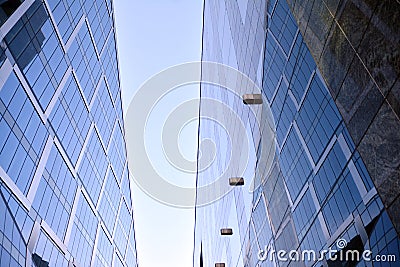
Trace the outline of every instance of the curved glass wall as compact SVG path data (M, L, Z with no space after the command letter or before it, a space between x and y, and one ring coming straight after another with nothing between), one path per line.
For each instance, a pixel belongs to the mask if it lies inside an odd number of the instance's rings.
M244 172L226 174L226 179L232 176L243 176L246 184L256 180L254 188L235 187L221 199L196 209L196 221L194 263L198 266L200 254L205 266L212 266L216 263L224 263L228 266L397 266L400 259L399 238L373 183L371 178L321 75L307 46L285 0L275 0L261 4L248 1L245 19L243 21L243 8L228 1L205 1L203 44L203 60L220 62L236 68L258 83L263 95L263 110L270 108L272 117L275 134L275 144L273 164L267 163L263 141L263 125L266 121L250 114L249 110L258 108L244 105L240 100L243 89L239 85L235 87L239 100L230 98L223 90L206 85L201 86L201 97L218 99L241 115L241 123L247 126L247 135L237 136L239 131L228 133L237 142L231 145L241 146L240 140L249 140L254 143L249 148L248 166ZM225 156L232 149L221 140L226 139L210 122L201 120L199 139L209 138L215 141L217 152L215 166L205 170L199 169L198 178L198 187L218 177L225 162L232 159ZM332 260L341 253L297 260L286 255L286 261L274 253L269 257L264 257L267 253L283 251L301 254L306 251L314 251L318 256L323 250L357 251L360 255L370 250L373 259L380 255L391 256L391 260L382 262L359 259ZM233 235L229 237L219 235L219 228L233 228ZM200 108L209 108L203 104Z

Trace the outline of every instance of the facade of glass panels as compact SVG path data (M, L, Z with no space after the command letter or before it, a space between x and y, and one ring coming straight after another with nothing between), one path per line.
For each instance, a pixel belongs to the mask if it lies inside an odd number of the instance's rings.
M2 1L0 36L1 41L0 74L0 205L0 266L137 266L132 203L125 145L114 23L113 6L110 0L81 1L77 0L27 0L23 1Z
M377 1L360 0L354 1L323 1L287 1L307 45L312 48L311 52L345 123L358 151L361 155L378 193L381 197L382 201L399 234L400 231L400 186L398 182L400 170L400 66L400 52L399 48L400 38L400 2L391 0Z
M201 99L200 116L211 113L218 119L223 109L206 105L204 99L216 99L233 110L238 118L225 119L223 127L211 119L200 121L199 140L212 139L216 145L215 154L207 155L208 151L200 151L197 186L199 188L218 179L223 184L212 192L197 191L194 266L224 266L215 263L223 263L227 266L396 266L400 263L399 237L392 223L399 219L390 217L363 159L324 79L325 75L336 75L332 73L321 74L311 52L313 47L308 47L289 6L287 0L259 1L212 1L205 1L202 60L223 63L244 73L258 85L263 98L263 104L254 106L246 105L241 101L243 93L253 94L258 92L246 92L239 80L230 90L210 84L201 84ZM300 253L311 250L317 253L330 249L343 251L356 250L361 254L370 249L373 260L378 255L393 255L391 262L371 261L365 259L334 261L327 254L320 259L297 260L286 256L286 261L278 258L276 253L264 259L262 251L296 251ZM244 177L245 186L228 186L230 177ZM208 69L203 67L202 76L217 75L223 80L230 79L221 72L208 73ZM272 127L274 134L273 150L267 147L270 133L265 125ZM220 229L231 228L234 235L221 235ZM248 148L248 153L244 151L235 152L234 147ZM240 169L240 163L244 159L247 168ZM228 168L232 160L237 167ZM273 119L262 115L269 112ZM245 128L244 135L238 128ZM206 203L203 199L214 200ZM338 244L338 239L346 242Z

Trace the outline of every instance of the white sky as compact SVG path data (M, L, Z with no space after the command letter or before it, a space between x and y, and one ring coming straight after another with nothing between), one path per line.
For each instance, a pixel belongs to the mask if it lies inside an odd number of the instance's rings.
M116 23L117 40L120 68L123 106L125 112L135 92L143 82L160 71L173 65L190 61L199 61L201 57L202 7L202 0L115 0L114 4ZM155 266L172 267L187 267L192 265L192 260L194 229L194 210L172 208L159 203L149 197L135 186L133 196L134 206L136 239L139 263L140 267L151 267ZM148 142L154 144L150 149L151 158L157 165L161 172L172 174L168 180L176 183L194 186L195 182L195 175L179 173L167 164L162 155L162 148L158 146L159 142ZM196 159L197 138L197 123L190 123L181 133L180 143L183 155L190 160ZM199 98L199 86L186 86L180 90L180 96L177 101L188 99ZM156 122L150 118L149 127L156 137L162 131ZM171 103L157 108L168 112Z

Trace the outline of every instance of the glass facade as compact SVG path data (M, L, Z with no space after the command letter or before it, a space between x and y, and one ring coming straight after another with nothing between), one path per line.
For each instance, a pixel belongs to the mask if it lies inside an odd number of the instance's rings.
M137 266L132 203L124 135L115 34L113 7L112 1L106 0L83 1L79 0L29 0L23 1L2 1L0 12L1 29L0 72L0 218L0 266Z
M213 266L217 263L223 263L227 266L398 266L400 259L400 241L397 233L361 156L346 126L343 118L314 60L309 48L306 44L286 0L258 1L205 1L202 60L225 64L245 74L259 85L264 104L254 107L244 105L241 98L244 93L255 94L241 87L239 80L232 91L210 84L201 84L201 99L216 99L233 110L240 120L224 120L233 125L221 127L211 120L200 120L199 140L212 139L216 147L215 161L206 167L207 151L200 152L197 188L211 183L218 178L228 185L228 177L244 177L245 186L234 186L220 194L218 199L210 203L196 207L194 266ZM373 259L378 255L393 255L392 261L369 261L361 258L356 261L334 261L326 255L319 259L298 260L294 259L282 260L275 254L266 260L260 257L260 251L295 251L299 253L312 250L318 253L329 248L345 251L356 250L360 253L371 250ZM226 168L230 160L238 165L245 154L232 155L233 146L241 146L247 140L250 145L245 169ZM267 135L266 124L272 127L274 132L273 150L269 150L273 159L271 165L265 156ZM204 203L200 200L216 193L199 190L196 203ZM233 228L233 236L222 236L219 231L224 228ZM240 123L246 130L244 135L237 134ZM222 73L212 73L222 80L229 79ZM272 123L263 116L264 112L272 114ZM201 104L200 115L205 114L206 104ZM214 108L214 117L218 118L221 109ZM202 76L210 75L207 69L202 69ZM346 240L344 247L340 247L337 241ZM228 133L223 129L234 129Z

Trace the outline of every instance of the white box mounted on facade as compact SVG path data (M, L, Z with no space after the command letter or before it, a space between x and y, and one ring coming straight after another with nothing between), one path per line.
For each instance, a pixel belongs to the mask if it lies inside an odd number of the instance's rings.
M230 228L223 228L220 230L222 236L223 235L231 235L233 234L233 230Z
M243 103L247 105L263 104L262 95L260 94L244 94L242 98L243 98Z
M233 178L229 178L229 185L232 186L243 186L244 184L244 178L240 177L231 177Z

